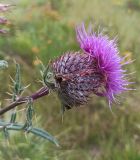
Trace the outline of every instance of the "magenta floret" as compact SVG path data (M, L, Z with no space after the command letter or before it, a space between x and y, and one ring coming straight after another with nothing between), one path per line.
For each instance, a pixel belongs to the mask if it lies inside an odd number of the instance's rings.
M115 96L119 94L128 89L127 87L130 82L127 81L125 74L126 71L122 68L123 63L123 58L120 57L118 49L116 44L116 40L110 40L108 36L104 35L101 33L97 34L92 32L91 29L87 32L85 29L85 27L83 23L82 25L77 27L76 30L77 35L77 39L80 45L80 47L86 54L90 55L90 58L94 58L96 60L99 71L106 77L105 80L105 87L104 85L105 91L102 93L99 94L108 98L110 104L113 101L115 101Z

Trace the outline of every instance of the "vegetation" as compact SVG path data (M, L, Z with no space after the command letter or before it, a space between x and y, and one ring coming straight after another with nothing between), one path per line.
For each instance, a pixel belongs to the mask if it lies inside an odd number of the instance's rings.
M34 1L23 0L17 1L13 0L12 3L15 2L16 6L11 12L6 14L9 18L8 28L10 28L9 35L0 37L0 58L8 61L9 65L7 69L0 71L1 90L0 95L1 103L6 105L8 103L4 98L10 98L6 93L9 89L10 80L9 75L13 76L15 73L15 66L12 60L16 60L21 66L22 82L26 84L32 83L24 95L28 95L40 88L42 84L38 82L41 77L39 73L41 61L46 65L49 61L69 50L78 51L79 47L75 37L75 26L83 21L88 25L91 21L96 31L104 29L104 33L113 38L117 35L119 48L122 56L128 55L127 59L136 60L131 64L125 67L131 72L137 72L131 76L132 80L136 82L133 86L138 90L130 91L118 99L122 102L119 104L114 104L112 108L113 112L112 114L108 107L108 104L104 98L94 96L90 102L85 106L67 111L64 115L64 120L62 124L60 109L61 108L59 100L55 94L53 93L48 96L39 99L34 107L35 113L33 126L39 127L53 134L55 138L59 141L60 147L58 147L33 135L11 131L9 141L5 141L3 133L0 134L0 160L6 160L10 159L21 160L75 160L79 159L84 160L140 160L140 110L139 106L140 82L140 53L140 39L139 35L140 31L140 18L139 20L140 13L139 9L140 5L138 0L85 0L73 0L69 1L61 0L38 0ZM21 122L26 120L26 116L20 111L26 107L19 107L17 116L17 120ZM7 112L4 118L8 120L12 112Z

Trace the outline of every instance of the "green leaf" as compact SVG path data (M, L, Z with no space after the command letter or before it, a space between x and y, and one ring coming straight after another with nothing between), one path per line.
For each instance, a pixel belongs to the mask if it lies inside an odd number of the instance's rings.
M16 71L15 80L14 91L16 95L22 94L20 93L24 90L23 89L21 82L21 79L20 66L17 62L16 65Z
M36 135L46 139L52 142L57 146L59 147L59 145L56 139L46 131L43 130L38 128L33 128L29 131L32 133Z
M16 72L14 80L12 77L11 79L13 84L12 89L13 87L12 100L15 101L16 101L17 97L17 96L21 95L22 91L23 92L25 88L26 87L22 86L21 80L21 76L20 65L19 64L15 62L16 66Z
M32 124L32 120L34 112L33 105L33 100L31 99L30 98L27 104L27 113L26 111L27 123L28 121L31 125Z
M56 139L50 134L48 132L38 128L29 128L31 129L27 128L26 131L29 133L31 133L38 136L48 140L53 143L57 146L59 146L59 145ZM23 130L23 126L25 125L14 124L12 125L7 126L7 129L12 130Z
M23 129L23 125L17 124L16 123L14 124L8 125L7 128L9 130L14 130L19 131Z
M35 135L43 138L48 140L53 143L57 146L59 146L59 144L57 140L56 141L56 137L55 139L51 134L46 131L39 128L35 128L31 127L29 128L25 128L23 129L24 125L22 124L13 123L13 124L0 121L0 125L2 129L2 127L7 129L6 130L6 131L10 130L23 131L23 130L28 132L29 133L31 133Z
M11 114L11 118L10 123L15 123L16 117L16 112L14 112Z
M23 127L23 129L27 131L31 129L32 127L32 120L34 113L33 101L30 97L28 100L26 114L26 121Z
M9 133L7 128L5 127L4 126L3 131L4 135L6 139L9 139Z

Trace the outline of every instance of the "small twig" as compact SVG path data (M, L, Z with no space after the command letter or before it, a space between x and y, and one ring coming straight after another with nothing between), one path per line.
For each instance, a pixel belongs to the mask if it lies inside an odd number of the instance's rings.
M30 96L22 97L12 103L5 107L0 110L0 115L1 115L10 110L16 107L17 106L18 106L24 103L29 102L27 101L31 98L33 101L44 96L49 94L49 90L47 86L45 86L43 87Z

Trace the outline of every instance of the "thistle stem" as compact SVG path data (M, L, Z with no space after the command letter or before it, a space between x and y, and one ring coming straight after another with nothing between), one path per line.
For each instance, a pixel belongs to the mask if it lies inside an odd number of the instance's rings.
M5 107L0 110L0 115L1 115L10 110L16 107L17 106L18 106L24 103L29 102L27 101L31 98L33 101L44 96L48 95L49 94L49 90L47 86L45 86L41 88L31 95L29 96L22 97L12 103Z

